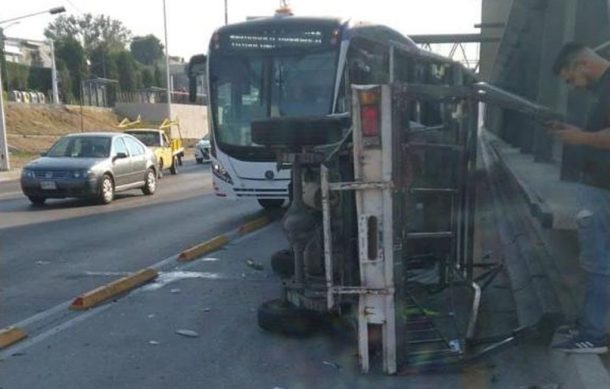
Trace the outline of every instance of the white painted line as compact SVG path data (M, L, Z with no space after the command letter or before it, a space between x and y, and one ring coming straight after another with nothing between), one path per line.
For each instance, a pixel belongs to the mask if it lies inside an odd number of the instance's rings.
M74 317L33 337L27 339L1 352L0 353L0 359L5 359L43 341L48 338L61 332L106 310L113 306L112 304L103 305L90 310L77 312L70 311L68 307L72 304L73 298L47 310L34 315L21 321L13 326L24 328L58 313L65 311L66 315L74 316ZM158 270L169 264L176 265L179 254L176 254L164 259L149 267ZM254 232L241 237L228 244L236 244L246 239L255 237L272 226L273 223ZM181 278L205 278L213 280L232 280L213 273L202 273L192 272L198 274L205 274L209 276L185 277ZM187 269L196 265L199 260L183 265L174 266L174 268ZM132 291L131 296L144 291L141 287ZM203 258L209 261L213 260L217 260L217 258ZM191 272L176 272L183 275ZM248 280L251 281L263 281L267 282L270 280ZM245 281L236 277L236 280Z
M17 196L21 197L22 193L21 191L17 192L12 192L4 193L0 194L0 198L10 197L13 196Z
M0 359L5 359L30 347L79 323L110 308L113 305L107 305L79 314L73 318L54 327L38 335L18 343L14 346L9 348L4 351L0 352Z

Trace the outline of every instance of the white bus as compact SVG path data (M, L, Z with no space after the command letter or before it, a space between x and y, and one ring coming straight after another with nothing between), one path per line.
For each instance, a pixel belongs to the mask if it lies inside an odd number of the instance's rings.
M252 20L219 28L211 38L207 59L203 55L191 58L191 97L198 83L192 80L198 64L207 64L208 108L211 138L211 157L215 194L232 199L243 198L256 198L262 206L268 208L280 206L289 195L290 169L278 170L274 150L253 143L251 135L251 122L257 120L286 117L310 117L344 113L349 110L350 84L381 84L393 81L406 81L439 75L438 69L453 66L447 59L421 51L412 40L385 26L355 22L333 18L310 18L278 15L274 17ZM435 71L427 62L440 64ZM400 49L392 55L391 47ZM449 74L439 73L443 78Z

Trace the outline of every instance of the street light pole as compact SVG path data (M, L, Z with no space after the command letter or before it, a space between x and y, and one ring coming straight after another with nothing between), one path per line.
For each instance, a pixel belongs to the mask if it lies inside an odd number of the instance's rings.
M163 0L163 11L164 23L165 45L166 73L167 95L167 115L169 120L171 120L171 114L172 116L171 107L171 87L170 64L169 57L168 38L167 23L166 0ZM171 129L170 134L171 136Z
M6 128L3 97L4 89L2 85L2 73L0 70L0 171L6 171L10 170L10 166L8 146L6 132ZM65 8L62 6L60 7L55 7L48 10L35 13L13 18L0 21L0 24L11 22L29 17L47 13L54 14L65 12Z
M4 92L2 87L2 72L0 72L0 136L0 171L6 171L10 170L10 166L8 146L5 128L5 118L3 96Z
M229 24L228 23L228 0L224 0L224 4L225 18L225 25Z
M58 85L56 65L54 45L54 40L50 39L51 58L52 62L52 85L53 103L57 105L58 104L60 104L58 90Z

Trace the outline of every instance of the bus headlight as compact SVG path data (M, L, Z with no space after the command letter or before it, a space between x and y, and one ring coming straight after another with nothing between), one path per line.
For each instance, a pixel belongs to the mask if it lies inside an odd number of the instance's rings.
M227 183L232 185L233 183L231 176L229 174L223 166L218 162L214 162L212 165L212 173L218 178Z

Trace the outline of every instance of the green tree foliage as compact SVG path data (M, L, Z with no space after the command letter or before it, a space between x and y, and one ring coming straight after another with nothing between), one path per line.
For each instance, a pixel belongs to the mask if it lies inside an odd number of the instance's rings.
M70 72L67 67L65 62L60 58L56 59L57 76L59 81L58 86L60 97L64 103L69 104L73 102L74 98L72 80Z
M150 34L142 37L134 37L130 45L130 49L136 60L145 65L153 65L157 61L163 58L164 52L164 48L159 39L153 35Z
M72 95L80 99L80 89L81 81L86 77L87 71L86 57L83 48L77 40L71 37L69 37L55 41L55 49L56 61L61 61L67 70L69 75ZM65 87L61 89L64 90L64 97L67 91ZM66 81L65 77L61 77L64 84Z
M93 15L88 13L78 17L73 15L66 16L62 15L56 18L45 30L45 35L49 38L56 40L60 40L68 38L74 38L84 42L84 46L87 53L91 53L94 49L101 45L111 48L120 49L124 49L131 36L130 30L125 27L121 21L113 19L106 15Z
M165 87L166 83L166 78L160 67L158 65L154 65L154 76L155 86L161 87Z
M155 85L155 81L154 70L148 67L143 67L141 71L142 80L142 84L144 88L149 88Z
M116 56L116 64L118 73L118 77L119 85L120 89L124 91L133 91L142 85L140 85L138 85L138 71L137 64L131 52L125 51L121 51ZM140 84L141 84L141 77L140 79Z

